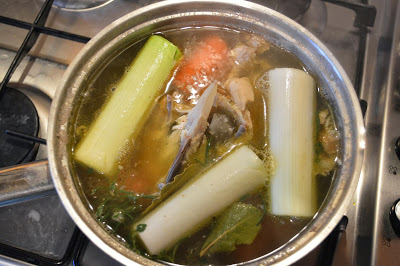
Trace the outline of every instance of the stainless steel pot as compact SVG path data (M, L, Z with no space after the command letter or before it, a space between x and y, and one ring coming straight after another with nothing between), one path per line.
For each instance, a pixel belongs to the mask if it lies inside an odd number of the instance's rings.
M138 264L151 265L156 263L133 252L108 233L93 217L78 193L79 189L72 175L72 165L70 151L72 146L70 134L77 106L91 79L117 51L156 32L173 28L207 25L234 28L259 34L295 54L318 80L334 110L341 139L341 164L325 200L314 218L303 230L284 245L274 251L247 263L265 265L281 263L286 264L293 263L311 251L326 238L340 220L351 200L357 184L363 159L364 131L363 121L357 97L347 75L334 57L323 44L310 33L295 22L272 10L249 2L236 2L225 0L212 1L165 1L140 9L117 20L102 31L85 46L67 70L61 82L52 105L49 123L48 148L50 170L57 191L66 209L76 224L91 241L113 258L124 264Z

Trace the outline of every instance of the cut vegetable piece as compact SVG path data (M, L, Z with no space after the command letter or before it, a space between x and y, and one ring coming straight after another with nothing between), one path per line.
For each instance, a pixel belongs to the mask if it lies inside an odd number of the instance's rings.
M226 64L228 49L226 42L220 36L209 36L202 40L187 54L180 65L175 76L174 83L184 92L195 95L201 95L205 88L218 76L223 72L226 71L227 66Z
M134 225L135 229L137 224L147 224L146 229L142 232L136 232L150 254L154 255L173 246L177 241L200 228L209 219L230 205L244 195L265 184L267 176L263 163L251 149L246 146L241 146L201 175L195 178L163 203Z
M270 86L268 90L268 107L269 121L270 149L272 154L276 160L276 168L270 182L271 207L271 211L273 215L304 216L309 217L314 215L316 211L316 202L312 171L313 167L313 149L314 139L313 135L316 98L316 86L313 78L303 71L295 69L282 68L269 71L268 75Z
M117 167L118 158L122 149L128 140L136 137L155 98L171 73L176 63L182 56L178 48L164 38L155 35L150 37L129 68L130 69L123 77L109 100L104 106L94 123L87 134L78 145L75 154L76 160L108 176L115 174Z

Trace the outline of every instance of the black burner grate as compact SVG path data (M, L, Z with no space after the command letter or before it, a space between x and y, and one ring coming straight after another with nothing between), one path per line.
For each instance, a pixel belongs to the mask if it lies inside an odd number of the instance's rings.
M25 162L31 161L35 156L39 145L32 141L26 140L22 140L16 137L7 135L5 130L11 130L24 133L28 135L37 136L39 128L39 119L35 107L28 97L19 91L8 87L3 89L5 92L0 99L0 168L3 167L19 164Z
M1 135L0 146L3 150L7 149L13 153L20 153L22 158L27 160L35 151L33 147L38 145L31 141L16 139L16 136L6 135L5 131L10 130L26 134L32 136L37 136L39 126L37 113L29 98L22 93L14 89L8 88L7 85L12 75L22 60L29 52L36 42L40 34L45 34L78 42L83 43L89 42L90 38L54 29L48 28L44 26L53 3L53 0L47 0L42 7L34 22L30 23L0 16L0 23L30 30L29 31L18 51L0 86L0 116L2 121L7 120L12 120L13 115L21 118L19 122L23 121L23 117L27 118L28 124L24 123L19 123L15 120L10 123L4 124L0 124ZM71 262L75 265L85 245L88 240L77 227L76 227L63 257L59 260L52 259L21 249L2 243L0 243L0 254L33 264L40 265L65 265ZM22 163L18 158L17 161L7 158L1 158L1 161L9 165Z
M22 60L28 53L36 42L38 38L41 33L51 35L57 37L79 42L84 43L88 42L90 38L66 32L45 27L44 26L52 6L53 0L47 0L42 7L33 24L1 16L0 17L0 23L1 23L26 29L30 30L29 31L15 57L0 86L0 99L4 93L4 87L6 86L15 70L18 66Z

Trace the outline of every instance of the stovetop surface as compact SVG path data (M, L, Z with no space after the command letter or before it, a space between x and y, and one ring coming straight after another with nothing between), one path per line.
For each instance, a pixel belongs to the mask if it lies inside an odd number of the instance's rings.
M400 242L394 233L388 220L388 214L391 204L400 197L400 182L397 177L400 173L400 162L394 152L394 142L400 135L400 65L400 4L396 1L385 1L373 0L367 3L377 8L377 16L373 27L354 27L355 14L353 10L318 0L312 0L310 6L305 14L296 14L294 18L313 33L332 51L344 68L354 85L360 98L369 102L365 118L366 138L365 161L358 188L353 201L346 213L349 221L345 232L341 238L333 261L334 265L396 264L400 259ZM0 207L0 243L27 251L49 259L44 264L62 260L76 249L70 245L71 239L84 246L83 251L76 255L75 264L86 265L118 265L114 261L76 231L76 227L63 208L56 194L47 197L16 204ZM33 47L12 76L8 86L24 92L32 101L37 109L40 125L39 138L47 138L47 120L52 99L61 78L67 67L84 45L84 41L78 42L41 34ZM69 32L89 39L113 21L126 14L141 7L158 1L145 0L129 1L96 1L107 3L99 7L86 10L74 10L55 7L51 9L45 27ZM28 31L20 28L0 23L0 79L4 77ZM3 0L1 4L0 15L25 22L32 23L45 0ZM0 265L22 265L25 261L10 259L15 255L12 251L5 256L0 246ZM318 247L315 251L299 262L298 265L316 265L322 247ZM280 9L278 0L260 1L254 1L276 9ZM46 147L40 145L36 160L47 159ZM54 1L60 6L78 1ZM23 254L28 262L37 263L35 259ZM79 1L85 4L97 3L95 1Z

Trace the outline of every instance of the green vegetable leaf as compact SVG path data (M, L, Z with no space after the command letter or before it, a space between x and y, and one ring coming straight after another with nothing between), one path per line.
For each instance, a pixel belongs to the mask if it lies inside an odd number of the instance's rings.
M229 252L236 249L236 245L243 244L251 244L257 235L261 227L259 222L262 217L262 212L257 208L251 205L238 202L234 204L225 211L222 214L218 219L215 226L206 240L200 253L200 257L207 253L209 254L221 252Z
M126 230L131 227L131 222L137 219L140 214L152 201L156 197L153 195L146 195L142 194L140 195L136 193L119 189L117 183L113 182L109 188L97 188L92 191L92 195L99 199L97 209L95 215L100 222L105 223L117 234L122 230Z
M138 224L136 228L136 231L139 232L144 232L147 226L146 224Z
M320 157L323 152L324 152L324 148L322 144L320 142L316 142L314 146L314 161L315 163L319 163L320 161Z

